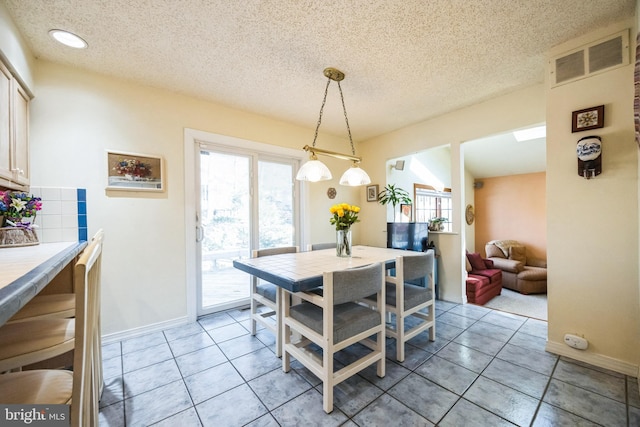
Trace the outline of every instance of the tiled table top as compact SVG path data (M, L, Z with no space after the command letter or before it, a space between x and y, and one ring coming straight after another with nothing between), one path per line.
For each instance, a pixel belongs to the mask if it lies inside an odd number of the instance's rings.
M45 243L34 246L30 246L0 249L0 293L0 325L5 322L39 292L70 262L82 251L88 242L81 242Z
M285 254L233 261L234 267L284 288L292 293L312 289L322 285L322 273L349 269L377 262L383 262L387 269L395 267L396 256L417 256L421 252L416 252L393 249L363 246L353 246L353 256L349 258L337 257L335 249L331 249Z

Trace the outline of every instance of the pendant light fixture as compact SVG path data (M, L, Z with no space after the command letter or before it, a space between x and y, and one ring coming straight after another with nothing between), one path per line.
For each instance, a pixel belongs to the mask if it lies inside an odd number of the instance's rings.
M304 145L303 150L311 153L310 160L303 165L299 170L296 177L299 180L315 182L324 180L328 180L332 178L331 172L326 165L317 159L317 154L323 155L340 159L347 160L352 162L351 166L342 176L340 180L340 185L355 186L368 185L371 181L367 173L358 166L361 161L360 157L355 156L355 151L347 116L342 89L340 83L345 77L344 73L334 68L326 68L323 73L327 78L327 82L315 132L312 146ZM338 85L344 113L352 154L350 155L316 148L316 142L330 83L335 80Z

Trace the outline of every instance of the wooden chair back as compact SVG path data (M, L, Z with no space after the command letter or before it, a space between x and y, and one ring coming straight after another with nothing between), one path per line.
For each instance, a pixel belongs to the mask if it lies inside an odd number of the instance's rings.
M74 280L76 284L76 305L75 346L73 370L74 374L73 385L73 400L71 404L71 425L76 426L98 426L98 403L100 396L99 384L101 377L101 361L95 347L99 341L100 293L101 264L103 240L103 233L99 233L86 247L75 266L74 273Z

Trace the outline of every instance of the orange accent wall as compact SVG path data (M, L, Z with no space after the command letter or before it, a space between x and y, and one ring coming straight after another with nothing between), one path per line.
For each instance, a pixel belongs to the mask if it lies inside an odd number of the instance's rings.
M475 251L481 254L485 254L485 245L489 240L504 239L510 239L519 241L527 246L527 255L537 258L546 259L547 246L546 231L546 172L480 179L483 183L482 188L477 188L474 193L476 218L475 223Z

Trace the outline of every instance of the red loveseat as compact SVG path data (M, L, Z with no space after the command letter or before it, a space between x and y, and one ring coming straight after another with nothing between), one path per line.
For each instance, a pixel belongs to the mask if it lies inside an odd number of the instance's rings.
M466 289L467 301L474 304L483 305L494 297L501 294L502 286L502 270L493 268L493 261L483 258L477 253L466 253L467 261L466 265L467 270Z

